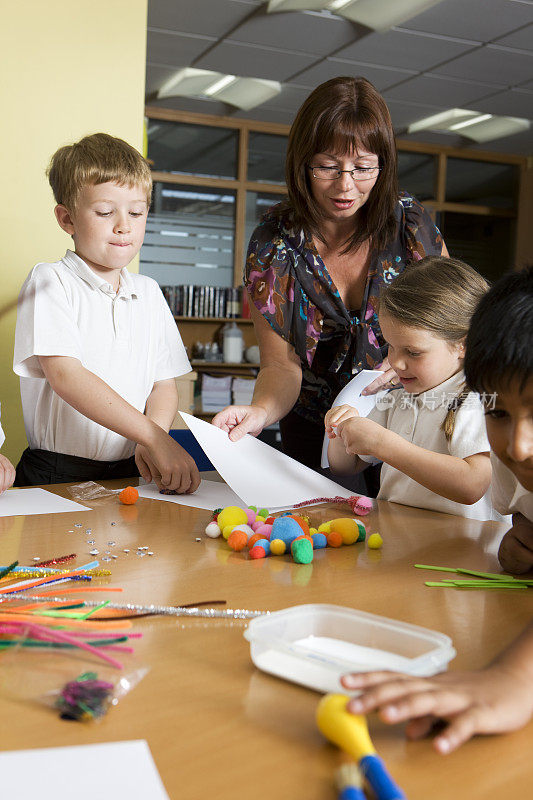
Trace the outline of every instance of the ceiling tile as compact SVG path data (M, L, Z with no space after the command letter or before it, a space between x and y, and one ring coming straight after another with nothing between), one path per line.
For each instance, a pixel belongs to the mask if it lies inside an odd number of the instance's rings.
M320 56L324 56L348 44L365 29L339 17L329 17L314 13L297 13L258 14L247 20L234 31L229 38L234 41L303 52Z
M335 54L335 58L343 58L354 61L418 71L428 70L435 65L463 54L472 49L476 44L466 41L460 42L454 39L427 34L394 29L385 33L372 33L359 39Z
M533 120L533 91L529 91L513 89L498 93L479 101L468 104L468 108L492 114L518 117Z
M309 69L297 75L297 82L312 88L330 79L340 76L362 76L366 78L380 91L416 73L403 70L398 70L333 58L329 58L320 62Z
M442 108L455 107L461 107L466 103L472 102L493 93L502 87L458 80L429 74L415 77L385 92L385 99L431 104L438 103Z
M149 0L148 7L148 26L161 29L165 29L182 33L194 33L203 35L219 37L224 35L259 7L261 0L246 3L227 0L180 0Z
M475 50L433 70L434 73L472 80L484 81L505 86L512 86L527 80L533 75L533 54L518 53L499 46L489 45Z
M426 105L395 101L387 99L387 104L391 117L393 126L396 131L404 129L411 123L419 119L435 114L442 110L443 106L431 105Z
M408 29L481 41L490 41L532 22L532 12L530 4L505 0L444 0L403 24Z
M508 35L496 40L496 44L519 49L533 51L533 23ZM532 19L533 17L533 9L532 11Z
M230 74L282 81L289 79L296 73L309 66L316 61L316 57L298 53L291 53L280 50L263 48L253 45L242 44L235 42L224 41L216 46L204 56L195 62L194 67L222 72Z
M147 61L146 70L146 77L145 92L147 97L157 92L161 87L176 71L175 67L162 66L148 62Z
M153 64L173 66L177 68L188 66L209 47L217 40L212 37L205 37L148 31L147 36L147 46L148 60Z

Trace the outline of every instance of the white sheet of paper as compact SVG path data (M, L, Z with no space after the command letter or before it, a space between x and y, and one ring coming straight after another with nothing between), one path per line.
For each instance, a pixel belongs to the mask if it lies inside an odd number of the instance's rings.
M0 496L0 517L8 516L27 515L83 511L92 509L43 489L30 487L21 489L10 489Z
M318 497L351 496L352 492L248 434L237 442L232 442L226 432L204 421L184 412L180 412L185 422L220 475L246 505L258 504L272 511L293 506L298 503Z
M158 487L153 483L138 487L139 496L144 498L170 502L180 505L212 510L232 505L242 506L242 501L225 482L202 480L200 486L194 494L168 495L160 494Z
M376 403L377 395L362 396L361 393L374 379L382 374L379 370L362 370L341 390L333 402L332 406L337 406L345 404L355 407L362 417L366 417L374 407ZM330 465L327 457L327 453L329 438L324 434L324 439L321 460L321 465L324 469Z
M19 800L63 800L93 800L104 797L116 800L169 800L146 741L129 741L17 751L5 751L0 754L0 770L3 792Z

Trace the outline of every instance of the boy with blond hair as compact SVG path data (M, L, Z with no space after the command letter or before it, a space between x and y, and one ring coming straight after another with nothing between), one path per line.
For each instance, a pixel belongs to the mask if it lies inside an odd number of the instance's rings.
M168 435L178 402L175 378L190 371L190 364L170 310L155 280L126 270L142 246L152 189L151 173L146 162L135 149L122 140L100 132L56 151L47 172L56 202L55 215L59 226L73 238L74 246L59 262L36 264L26 280L19 295L13 370L20 376L24 420L29 445L17 466L16 486L134 476L138 470L144 479L181 493L194 491L200 483L195 461Z

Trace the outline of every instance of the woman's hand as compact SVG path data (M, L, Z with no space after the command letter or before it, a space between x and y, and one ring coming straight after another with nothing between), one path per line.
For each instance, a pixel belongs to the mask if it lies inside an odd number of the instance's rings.
M264 428L267 416L266 410L259 406L237 406L233 405L227 407L218 413L212 420L212 424L227 432L231 441L238 441L249 432L252 436L257 436Z
M514 730L526 724L532 715L531 688L528 676L502 666L496 664L478 671L443 673L430 678L419 678L391 672L376 672L346 675L341 678L342 685L349 690L360 690L362 695L349 701L346 709L355 714L363 714L377 710L384 721L391 724L407 721L406 734L410 739L418 739L429 734L438 720L444 720L448 723L443 732L439 733L434 740L435 749L442 754L450 753L477 733L499 733Z
M325 416L324 421L326 433L329 439L333 439L336 438L336 432L335 428L342 422L354 417L358 417L359 415L358 411L354 407L347 405L333 406Z
M393 368L390 365L388 359L385 359L379 368L382 374L369 384L360 394L364 396L375 394L380 391L398 387L401 386L401 382Z

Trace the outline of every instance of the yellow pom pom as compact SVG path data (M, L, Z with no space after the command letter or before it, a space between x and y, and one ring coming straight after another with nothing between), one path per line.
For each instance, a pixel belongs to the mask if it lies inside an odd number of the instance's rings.
M230 536L234 529L235 525L231 524L232 525L226 525L222 530L222 534L224 539L228 540Z
M318 533L318 529L314 528L315 527L310 527L309 532L310 536L311 535Z
M249 522L246 512L241 508L234 506L229 506L221 510L216 521L222 531L228 526L234 527L240 524Z
M383 544L383 540L379 533L374 533L369 536L367 543L369 549L380 549Z
M286 550L286 546L284 541L280 539L275 539L270 542L270 553L273 555L283 555Z
M331 532L331 523L329 522L325 522L318 526L317 532L323 533L327 535Z

